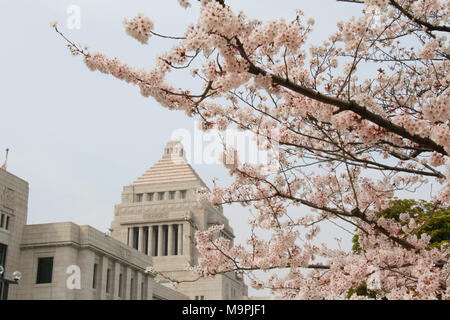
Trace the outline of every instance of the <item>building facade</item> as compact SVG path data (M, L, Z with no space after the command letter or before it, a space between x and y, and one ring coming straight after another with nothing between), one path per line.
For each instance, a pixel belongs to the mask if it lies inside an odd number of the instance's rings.
M20 247L22 239L23 231L27 218L28 195L29 187L27 182L4 170L0 169L0 266L4 268L4 272L0 277L3 278L10 278L13 272L20 269ZM7 285L0 281L0 298L8 296L15 296L17 291L17 286L13 285L9 286L9 291Z
M199 202L196 197L197 188L208 188L202 180L185 160L183 146L177 141L171 141L166 145L161 159L131 184L123 188L121 203L115 206L114 220L111 225L112 236L141 252L153 258L153 267L158 273L156 279L162 281L168 278L180 281L177 290L193 299L230 299L238 297L247 296L248 290L242 278L239 274L231 272L225 275L218 275L213 278L193 280L197 278L192 272L186 270L186 266L195 266L198 262L199 254L194 242L194 234L196 230L203 230L215 224L223 224L224 228L221 236L226 238L233 242L234 235L228 220L224 215L221 207L215 207Z
M26 225L28 196L28 183L4 170L0 170L0 265L6 270L0 277L10 277L15 270L21 271L22 277L18 284L10 285L8 292L0 285L0 298L8 295L8 299L97 299L108 300L197 299L236 299L248 297L248 289L240 275L232 272L206 279L199 279L185 268L198 264L199 254L193 241L195 230L207 228L215 224L224 224L223 236L233 242L234 234L221 208L200 203L196 198L196 188L207 187L184 158L184 151L180 142L172 141L166 145L162 159L130 185L123 188L121 203L115 206L110 233L104 233L89 226L79 226L71 222ZM172 287L167 278L180 281L176 288ZM151 265L157 273L147 272Z

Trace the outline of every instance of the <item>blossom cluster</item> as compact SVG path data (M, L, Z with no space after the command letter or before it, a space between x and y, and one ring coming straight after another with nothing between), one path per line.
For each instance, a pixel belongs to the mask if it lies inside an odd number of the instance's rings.
M147 44L148 40L151 35L151 31L153 28L153 22L147 17L142 14L138 14L137 16L130 20L124 19L123 23L126 33L132 37L136 39L143 44Z

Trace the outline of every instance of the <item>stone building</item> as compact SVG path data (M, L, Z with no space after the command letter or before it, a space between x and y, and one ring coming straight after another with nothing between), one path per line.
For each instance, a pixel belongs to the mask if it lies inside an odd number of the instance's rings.
M20 247L22 239L23 231L27 219L28 193L29 188L27 182L4 170L0 169L0 264L4 269L4 273L0 277L10 277L13 272L20 269ZM0 281L0 299L8 294L7 290L7 286ZM17 291L17 286L11 285L9 288L9 296L15 296Z
M190 282L197 278L185 269L187 265L194 265L198 262L199 254L193 243L195 228L203 229L215 224L224 224L223 236L233 241L234 235L227 219L223 214L222 209L198 202L195 196L196 188L206 186L184 158L184 152L180 143L171 140L166 146L162 159L130 185L123 188L121 203L115 206L114 219L111 225L111 234L99 231L89 226L79 226L70 222L26 225L28 196L28 183L4 170L0 170L0 265L6 270L0 277L11 277L12 271L19 270L23 274L19 284L10 285L8 292L0 284L0 297L8 295L9 299L166 299L229 299L246 298L248 290L241 276L233 273ZM176 289L168 285L166 279L158 274L182 281ZM151 265L159 274L145 272Z
M115 206L114 220L111 225L112 236L145 254L153 257L153 268L164 276L157 275L157 279L162 280L166 277L182 281L176 289L192 299L231 299L248 295L248 290L241 276L235 272L206 279L200 279L191 283L196 278L190 271L186 271L186 266L192 266L198 264L199 254L194 243L194 233L196 229L203 230L214 224L223 224L224 228L221 236L233 241L234 235L227 218L224 216L222 208L200 203L196 198L196 189L208 187L186 161L181 143L171 140L165 147L162 158L130 185L123 188L121 203Z

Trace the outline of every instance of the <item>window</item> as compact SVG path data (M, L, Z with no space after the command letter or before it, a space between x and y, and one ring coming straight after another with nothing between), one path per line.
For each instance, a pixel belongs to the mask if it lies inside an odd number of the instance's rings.
M195 296L195 300L204 300L204 296Z
M118 286L119 284L118 290L119 288L118 292L118 296L121 297L122 297L122 288L123 280L123 276L121 273L119 276L119 282Z
M136 202L142 202L143 196L143 194L136 194Z
M168 234L169 232L168 227L169 226L165 225L163 227L163 236L164 242L163 251L163 255L166 256L168 255Z
M46 257L44 258L38 258L37 278L36 281L37 284L50 283L52 282L53 264L53 257Z
M180 193L181 199L186 199L186 197L187 191L185 190L181 190Z
M110 291L110 279L111 269L108 268L107 270L106 281L106 293L109 293Z
M139 299L144 300L144 290L145 286L144 288L144 282L141 282L141 298Z
M154 197L154 193L147 193L147 201L153 201Z
M135 279L131 278L130 285L130 300L133 300L134 298L134 294L133 296L134 290L134 280Z
M144 252L147 256L148 255L149 249L148 245L149 235L149 227L144 227L143 232L144 230Z
M175 191L170 191L169 194L169 199L171 200L175 199Z
M173 225L173 233L174 245L173 252L174 250L174 255L178 255L178 225L174 224L176 225Z
M0 266L4 267L6 263L6 259L7 247L6 245L0 243ZM7 294L7 290L3 288L3 283L4 282L0 281L0 299L2 299ZM4 276L5 275L0 275L0 278Z
M159 235L158 237L159 230L158 226L153 226L153 240L152 238L153 246L153 256L158 256L158 249L159 243L158 245Z
M95 289L96 289L97 275L98 264L95 263L94 265L93 272L93 281L92 288Z
M158 200L164 200L164 192L158 192Z
M4 267L6 263L6 258L7 246L3 244L0 243L0 266Z
M138 249L139 241L139 227L134 227L133 230L133 248L137 250Z
M0 218L0 228L5 228L3 229L9 230L10 215L9 217L9 215L5 213L1 213Z

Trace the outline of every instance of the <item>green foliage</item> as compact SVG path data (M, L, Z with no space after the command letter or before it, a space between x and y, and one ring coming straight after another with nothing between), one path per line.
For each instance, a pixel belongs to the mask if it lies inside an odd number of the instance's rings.
M421 226L412 232L419 237L423 232L431 236L429 248L436 247L440 248L444 243L450 243L450 207L445 207L443 208L437 207L432 203L422 200L405 199L403 200L391 200L391 207L375 214L379 217L383 217L393 219L403 225L408 223L400 220L400 215L403 213L407 213L411 217L416 219L417 224ZM352 251L357 254L361 253L362 250L359 243L359 236L355 235L352 240L353 244Z
M375 214L380 218L383 217L393 219L403 225L408 223L400 220L401 213L407 213L410 217L415 219L419 227L413 230L413 234L420 238L421 234L425 233L431 236L429 248L439 248L445 244L450 244L450 207L441 208L436 206L432 203L422 200L405 199L403 200L391 200L391 207ZM375 299L376 295L375 291L368 290L365 283L355 288L350 289L347 296L348 299L354 294L361 296L366 296ZM359 242L359 237L356 233L351 240L353 244L352 249L353 253L358 254L362 253L362 249Z
M352 239L352 244L353 242L352 248L352 252L356 254L360 254L362 252L362 248L360 247L359 240L359 235L355 234Z
M359 296L366 296L373 299L376 299L376 292L368 289L366 283L362 284L358 287L356 289L352 288L349 291L347 295L347 299L348 299L354 294L358 295Z

